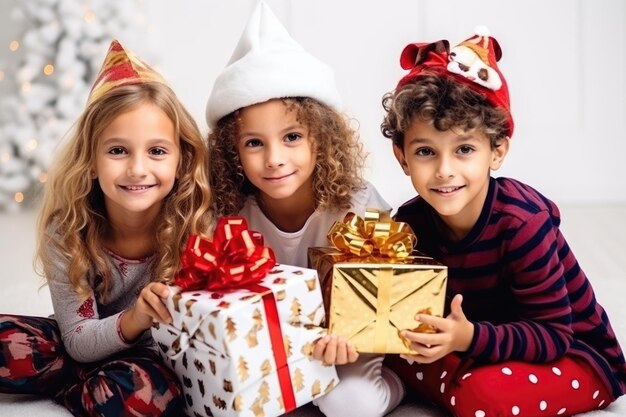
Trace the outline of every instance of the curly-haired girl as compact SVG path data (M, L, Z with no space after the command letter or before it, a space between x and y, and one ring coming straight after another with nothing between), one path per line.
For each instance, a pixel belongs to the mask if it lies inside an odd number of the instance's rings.
M203 233L211 227L210 196L205 144L195 122L160 76L114 40L90 95L87 105L50 173L39 219L37 259L40 271L49 285L55 314L53 318L1 315L0 320L0 392L45 393L64 405L76 416L151 415L178 415L182 392L176 376L159 361L148 330L154 320L168 323L171 319L161 298L167 295L166 283L179 269L179 255L190 233Z
M212 184L217 212L226 215L241 213L256 227L259 221L263 232L269 227L268 239L277 238L274 245L279 262L305 266L307 246L327 243L326 234L333 222L357 204L364 207L374 197L373 204L385 205L371 185L367 184L359 175L364 161L361 143L346 117L328 105L311 97L276 98L241 108L221 118L210 138ZM312 233L323 238L321 242L316 239L305 245L286 245L286 241Z
M337 110L339 100L330 68L306 52L294 41L265 4L261 2L252 17L229 64L216 80L207 108L207 119L212 132L209 138L211 181L217 215L244 215L251 228L261 232L269 246L274 249L278 262L307 267L307 247L327 245L326 235L334 222L342 219L348 211L362 212L369 207L385 209L389 207L372 185L363 180L360 175L364 160L363 151L357 135L344 114ZM334 336L324 336L316 345L314 356L326 362L341 365L338 370L341 383L329 393L315 401L326 415L352 415L375 416L384 415L398 404L403 394L401 382L395 375L382 368L382 355L358 355L351 344ZM345 400L357 396L362 399L357 404Z

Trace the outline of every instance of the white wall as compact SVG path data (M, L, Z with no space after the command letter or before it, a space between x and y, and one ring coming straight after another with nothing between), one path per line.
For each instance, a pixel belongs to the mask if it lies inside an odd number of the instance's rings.
M626 182L621 170L626 149L626 29L626 3L621 0L531 0L517 1L479 0L471 2L459 0L266 0L296 40L335 69L338 87L344 99L346 112L360 122L361 136L370 154L367 175L394 207L413 195L413 190L393 158L389 142L378 132L382 115L381 96L392 88L403 73L398 64L400 52L406 44L416 41L431 41L446 38L453 44L470 36L477 25L486 25L502 46L503 54L500 66L509 84L516 127L511 151L499 175L513 176L532 185L559 203L626 202ZM172 84L205 131L204 108L213 81L229 57L257 0L178 0L150 0L144 2L146 17L152 25L144 44L129 45L141 56L148 55ZM5 39L7 17L4 12L0 16L0 40Z

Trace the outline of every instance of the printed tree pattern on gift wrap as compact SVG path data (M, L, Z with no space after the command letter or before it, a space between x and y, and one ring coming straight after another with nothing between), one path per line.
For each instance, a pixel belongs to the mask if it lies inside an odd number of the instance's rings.
M275 320L269 321L270 308L264 298L268 291L252 293L248 290L221 291L217 293L205 291L173 292L166 303L173 317L177 334L186 331L185 351L180 353L180 358L186 353L189 362L188 369L183 368L181 359L173 363L177 374L183 374L191 380L192 387L184 387L192 397L193 409L187 407L187 415L204 414L200 409L207 404L216 416L253 415L257 412L269 417L286 413L286 403L291 410L293 399L286 399L290 393L284 391L286 386L290 386L295 394L297 407L331 389L338 383L334 367L325 366L302 352L325 332L320 325L324 315L323 303L315 271L283 265L270 271L263 281L263 286L271 289L272 298L277 309L281 327L281 333L269 333L269 324L276 326ZM290 381L288 385L282 385L287 379L278 377L276 359L272 353L278 343L289 366L279 368L288 370ZM207 373L202 373L192 362L199 358ZM198 392L200 381L204 382L204 397ZM202 356L198 356L201 345ZM173 340L164 345L172 345Z

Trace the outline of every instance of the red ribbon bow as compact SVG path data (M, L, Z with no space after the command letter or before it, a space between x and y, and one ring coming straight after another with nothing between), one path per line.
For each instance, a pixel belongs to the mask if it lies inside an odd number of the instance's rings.
M258 284L276 264L274 254L271 248L263 246L263 236L258 232L248 230L246 220L242 217L224 217L219 219L212 241L196 235L190 236L187 246L181 257L182 268L173 281L183 291L203 289L209 291L215 291L239 288L244 288L257 293L264 293L262 300L266 315L271 345L274 356L279 384L286 412L296 409L296 402L283 340L278 311L274 294L265 287Z
M237 288L259 282L275 265L275 256L271 248L263 246L263 236L258 232L248 230L247 221L242 217L224 217L219 219L216 228L212 241L197 235L191 235L181 258L182 268L173 281L182 291L199 290L216 291Z

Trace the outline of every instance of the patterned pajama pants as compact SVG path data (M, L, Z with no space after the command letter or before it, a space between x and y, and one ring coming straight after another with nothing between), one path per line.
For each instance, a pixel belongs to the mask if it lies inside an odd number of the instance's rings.
M529 363L516 361L470 367L457 356L451 354L432 364L420 364L403 359L396 355L388 355L385 364L395 371L405 383L422 397L445 408L455 417L537 417L570 416L574 414L605 407L611 402L611 396L593 369L581 360L574 357L565 357L548 364Z
M132 348L101 361L92 363L77 363L65 352L56 321L52 319L26 316L0 315L0 393L43 393L63 405L75 416L182 416L182 394L177 378L159 359L157 354L146 348Z

